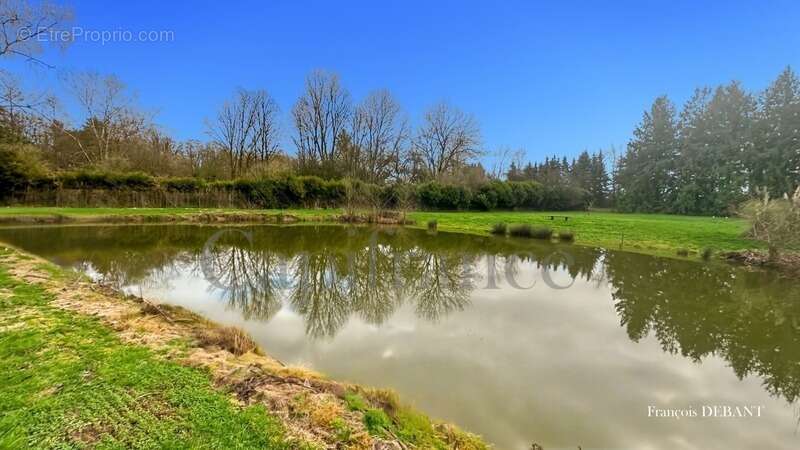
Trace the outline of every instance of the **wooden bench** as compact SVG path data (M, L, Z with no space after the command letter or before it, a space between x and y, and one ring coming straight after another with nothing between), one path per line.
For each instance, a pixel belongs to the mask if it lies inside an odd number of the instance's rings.
M553 215L551 215L549 216L551 221L556 219L557 218L563 218L563 219L565 222L569 220L569 216Z

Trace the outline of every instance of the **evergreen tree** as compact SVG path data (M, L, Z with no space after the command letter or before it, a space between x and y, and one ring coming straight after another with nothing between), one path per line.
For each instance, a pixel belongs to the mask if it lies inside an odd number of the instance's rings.
M586 188L589 192L591 196L593 205L603 207L608 205L610 179L606 167L605 157L602 150L592 156L591 160L589 182Z
M710 90L706 88L696 90L694 96L687 102L681 115L679 130L681 155L678 173L679 190L672 211L687 214L727 214L745 199L747 187L747 155L752 152L752 133L755 105L753 98L741 89L739 83L733 82L727 86L717 88L709 100Z
M676 189L676 166L675 161L679 153L678 148L677 129L674 106L665 95L656 99L650 110L644 113L642 121L634 131L634 137L628 144L626 155L620 160L619 181L621 189L619 203L621 209L631 211L661 212L670 210Z
M766 187L774 197L792 193L800 183L800 80L788 66L761 96L755 135L755 149L750 154L748 165L750 166L748 183L751 193L760 187Z

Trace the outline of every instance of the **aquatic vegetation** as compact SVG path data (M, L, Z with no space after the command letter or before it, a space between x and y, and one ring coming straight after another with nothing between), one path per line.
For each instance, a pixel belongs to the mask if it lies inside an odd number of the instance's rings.
M509 228L509 235L516 237L524 237L528 238L532 237L532 229L531 225L525 224L520 224L518 225L514 225Z
M507 234L507 230L508 228L506 223L502 222L501 223L497 223L493 225L490 232L495 235L505 235Z
M559 241L566 242L574 242L575 238L575 233L572 231L563 230L558 232L558 237Z
M535 239L550 240L554 233L552 229L548 227L536 227L532 229L530 237Z

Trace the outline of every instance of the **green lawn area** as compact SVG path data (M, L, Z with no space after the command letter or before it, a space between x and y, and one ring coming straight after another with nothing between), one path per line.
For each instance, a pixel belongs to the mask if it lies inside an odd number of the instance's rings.
M214 389L208 373L159 358L146 348L122 343L110 330L95 319L69 312L50 305L51 296L38 286L16 281L0 263L0 448L80 448L88 446L98 448L243 448L294 449L298 445L288 443L284 435L283 425L262 406L240 407L232 403L227 395Z
M679 249L701 252L704 248L711 248L716 251L730 251L761 247L760 243L743 237L748 225L743 219L682 216L654 214L630 214L607 212L577 212L416 212L409 215L420 226L424 226L430 220L437 220L439 230L486 234L493 224L503 222L510 224L529 224L550 227L555 230L570 230L576 233L576 243L618 249L623 241L623 249L650 253L673 254ZM551 215L570 217L566 222L560 217L551 220Z
M764 247L759 243L743 237L748 225L743 219L683 216L654 214L629 214L609 212L503 212L410 212L407 216L417 222L415 227L424 228L429 220L438 220L438 230L487 235L492 225L501 221L510 225L524 223L551 227L555 230L570 230L576 232L576 244L619 249L621 243L624 250L658 254L673 255L680 249L699 252L708 247L717 252L739 250ZM6 207L0 209L0 218L12 216L62 216L80 218L129 215L143 216L186 215L201 213L264 213L271 214L284 213L293 215L303 220L321 219L342 213L342 209L249 210L182 208L98 208ZM569 216L567 223L558 217L550 221L550 215Z

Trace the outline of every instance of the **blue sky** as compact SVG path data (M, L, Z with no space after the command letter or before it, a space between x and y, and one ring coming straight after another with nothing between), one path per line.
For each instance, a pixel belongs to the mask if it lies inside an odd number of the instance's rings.
M657 95L667 94L680 105L698 85L715 85L737 78L750 90L762 90L787 65L800 68L800 2L699 2L685 1L553 2L391 1L353 2L256 1L250 2L173 2L163 1L110 2L74 0L75 24L87 30L173 30L174 42L100 44L79 40L64 53L47 55L56 70L36 70L5 60L2 64L24 73L30 85L52 85L57 71L89 69L118 75L137 94L142 107L157 111L156 121L177 139L204 138L204 123L237 87L267 89L283 109L286 142L291 134L288 112L301 91L305 75L316 67L337 72L356 101L373 89L389 88L416 124L427 107L443 99L477 116L487 149L524 148L532 160L554 153L573 155L584 149L623 148L642 113Z

